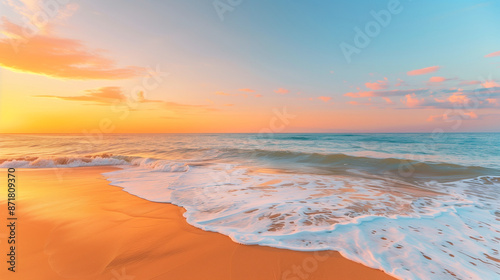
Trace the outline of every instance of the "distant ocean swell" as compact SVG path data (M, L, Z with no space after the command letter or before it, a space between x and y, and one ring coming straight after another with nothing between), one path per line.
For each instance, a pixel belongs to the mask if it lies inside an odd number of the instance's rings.
M96 166L137 165L135 166L146 167L159 171L169 171L176 166L182 166L186 168L189 163L193 164L216 160L225 161L243 162L251 165L255 164L261 167L276 167L282 169L298 169L303 170L304 167L309 167L317 172L328 174L343 174L350 171L364 171L373 174L396 174L400 176L416 178L423 177L431 177L437 181L441 178L450 180L456 177L465 178L483 175L500 175L500 170L496 169L478 166L466 166L441 162L422 162L399 158L386 158L359 156L352 156L340 153L332 154L309 153L288 151L278 151L257 149L253 150L245 149L227 149L223 150L208 150L201 153L199 158L183 159L176 161L184 161L184 163L171 160L108 154L99 154L80 156L25 157L6 159L0 159L0 168L16 167L21 168L54 168ZM185 152L176 149L175 154Z

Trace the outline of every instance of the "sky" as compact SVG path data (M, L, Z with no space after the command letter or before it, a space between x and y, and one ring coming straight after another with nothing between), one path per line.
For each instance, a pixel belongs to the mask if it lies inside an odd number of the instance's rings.
M234 133L335 132L341 133L374 132L498 132L500 120L500 1L390 1L190 0L151 1L145 0L92 0L82 1L60 0L0 0L0 133Z

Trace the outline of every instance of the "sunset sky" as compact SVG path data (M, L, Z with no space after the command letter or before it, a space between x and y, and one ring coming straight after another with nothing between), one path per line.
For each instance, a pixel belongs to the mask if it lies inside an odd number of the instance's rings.
M0 133L92 133L249 132L421 132L500 131L500 19L500 3L496 1L373 1L355 2L267 0L139 1L2 0L0 6Z

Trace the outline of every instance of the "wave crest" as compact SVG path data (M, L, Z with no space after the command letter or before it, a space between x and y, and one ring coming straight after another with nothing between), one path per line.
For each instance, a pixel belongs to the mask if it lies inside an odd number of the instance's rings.
M100 155L93 155L78 157L48 157L44 158L40 157L29 157L13 159L8 159L0 160L0 168L49 168L72 167L104 166L108 166L125 165L130 164L123 158L113 157L107 154Z
M148 158L134 157L116 156L109 154L101 154L99 155L90 155L78 157L72 157L68 156L60 157L28 157L5 160L0 160L0 168L64 168L79 167L102 166L116 166L131 165L159 172L185 172L189 170L189 164L182 162L178 162L167 160L163 160Z

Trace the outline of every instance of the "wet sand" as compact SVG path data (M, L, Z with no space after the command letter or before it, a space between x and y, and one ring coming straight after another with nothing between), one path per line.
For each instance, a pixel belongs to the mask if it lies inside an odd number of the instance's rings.
M287 279L291 280L312 279L394 279L381 271L369 268L349 260L334 251L312 252L302 252L259 246L248 246L235 243L229 237L216 233L203 231L188 224L182 215L185 209L166 203L154 203L129 194L118 187L110 186L101 174L115 169L110 167L82 167L62 169L31 169L17 170L17 236L16 273L7 270L8 265L4 260L0 269L0 279L78 279L134 280L159 279L220 279ZM0 202L0 219L5 222L7 213L6 207L7 189L2 187ZM5 225L0 231L2 259L6 259L8 231ZM1 182L7 182L7 171L3 169L0 176Z

